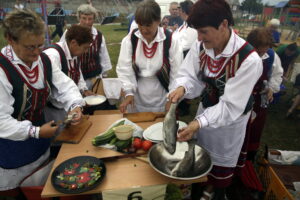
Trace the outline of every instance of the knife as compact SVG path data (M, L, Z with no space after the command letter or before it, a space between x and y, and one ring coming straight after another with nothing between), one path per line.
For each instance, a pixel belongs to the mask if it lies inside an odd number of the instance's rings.
M76 117L77 114L75 113L71 114L69 114L63 119L65 120L59 120L51 124L51 126L59 126L61 125L65 127L68 127L71 123L74 117Z

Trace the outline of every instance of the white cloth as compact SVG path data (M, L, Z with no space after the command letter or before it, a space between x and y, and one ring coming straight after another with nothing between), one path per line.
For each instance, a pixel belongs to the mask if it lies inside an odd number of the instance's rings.
M198 36L197 30L188 26L189 25L185 22L173 33L173 37L178 37L178 39L179 41L183 51L189 50L194 42L197 40Z
M42 164L47 160L50 154L50 149L48 149L45 154L44 154L37 160L27 165L14 169L4 169L0 167L0 191L3 191L13 189L18 187L20 183L24 178L30 174L35 170ZM49 176L47 175L49 174L44 174L45 177Z
M107 99L119 99L120 97L122 84L120 80L117 78L104 78L102 79L104 92Z
M133 31L132 30L139 28L138 27L138 25L135 20L133 20L130 26L130 28L129 33Z
M51 63L53 67L58 67L61 71L62 69L62 67L60 55L58 51L54 48L49 48L43 51L45 52L43 53L47 54L50 59ZM66 41L62 41L64 42L60 42L56 43L57 45L61 47L65 54L67 60L68 68L69 70L71 67L70 65L74 66L74 62L77 61L77 56L73 57L72 57ZM83 90L83 91L88 89L86 83L84 79L80 68L79 67L80 73L80 77L77 87L78 85L79 90Z
M271 88L274 93L276 93L280 91L280 84L282 83L283 69L281 63L281 61L279 57L275 51L274 53L274 61L272 67L272 71L271 76L268 82L269 87ZM268 58L269 58L269 56L266 52L262 57L263 61L264 60Z
M300 165L300 151L292 151L276 150L281 153L279 154L281 155L274 155L269 153L269 159L270 163L274 164L291 165Z
M201 125L197 135L199 144L207 150L210 154L214 165L229 167L235 167L244 139L246 126L250 113L249 111L247 115L243 114L253 88L262 73L262 61L256 52L253 52L244 60L240 67L236 72L234 77L230 78L225 85L224 93L219 99L219 101L216 105L203 109L200 103L196 117ZM196 41L192 46L184 61L180 67L174 88L175 89L180 86L185 87L185 98L194 98L200 95L205 87L204 83L201 79L199 61L200 42ZM229 60L240 47L246 42L232 31L231 32L231 36L225 48L221 54L215 56L213 49L206 49L204 44L203 46L206 54L214 60L225 57ZM211 73L205 66L204 71L205 75L209 77L214 77L218 75L218 73Z
M131 112L144 112L148 111L157 112L161 112L165 110L166 96L167 92L160 83L155 75L157 71L161 69L163 62L163 42L166 38L163 27L159 27L157 34L152 42L149 45L138 30L134 33L138 39L135 57L135 61L140 71L138 81L135 76L135 73L132 67L132 55L131 32L122 40L120 53L117 66L116 68L117 74L122 83L122 88L126 95L134 95L135 105L135 109ZM177 39L172 39L171 46L169 50L169 60L171 68L170 73L170 77L169 90L173 82L178 68L182 61L183 57L181 48ZM150 48L156 42L158 42L157 50L152 58L147 58L144 54L142 41Z
M103 37L103 33L102 36L102 42L100 48L99 57L100 55L100 64L102 68L102 74L106 72L111 69L112 69L112 67L110 59L107 48L104 36ZM92 27L91 32L93 36L94 41L95 40L97 35L98 35L97 29L94 27ZM67 30L66 30L60 40L60 42L62 42L66 40L65 38Z

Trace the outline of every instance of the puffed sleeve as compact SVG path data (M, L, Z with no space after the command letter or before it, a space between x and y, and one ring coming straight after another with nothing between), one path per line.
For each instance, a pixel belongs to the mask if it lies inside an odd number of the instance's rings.
M269 86L275 94L276 93L280 91L280 84L282 83L283 69L281 65L281 62L279 57L275 52L274 56L274 60L272 70L271 76L269 82Z
M135 73L132 67L132 46L130 38L131 34L129 34L122 40L120 52L117 65L116 70L118 77L122 83L122 87L124 92L125 92L126 97L128 95L132 95L135 93L137 86L137 82L136 78Z
M102 44L101 42L99 57L100 55L100 63L102 67L102 73L104 73L112 69L111 61L109 55L106 44L104 36L102 34Z

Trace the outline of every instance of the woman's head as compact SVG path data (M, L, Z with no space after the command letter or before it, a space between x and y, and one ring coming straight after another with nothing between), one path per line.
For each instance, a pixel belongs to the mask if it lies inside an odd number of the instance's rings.
M256 28L249 33L247 37L247 41L254 47L259 55L259 56L263 56L272 45L272 36L270 30L269 30L266 28Z
M216 30L224 20L227 20L228 24L228 26L233 26L234 24L232 13L230 7L226 1L224 0L198 0L193 7L188 19L188 23L194 27L196 29L211 26L209 27L214 27Z
M66 40L70 51L72 56L79 56L81 55L89 49L91 42L92 44L93 38L92 34L89 28L85 26L77 25L72 25L68 30L66 34Z
M161 11L159 5L153 0L146 0L139 3L139 4L136 10L135 15L135 20L138 25L139 30L145 39L149 41L153 40L156 34L158 26L159 26L161 18Z
M21 60L27 64L30 65L37 60L44 46L44 41L45 27L44 23L40 17L35 13L31 11L27 10L15 10L7 15L3 21L4 35L8 42L12 47L14 51Z
M92 27L94 22L98 15L96 8L88 4L83 4L79 6L77 10L77 17L80 24L81 25L86 26L90 28Z
M233 20L232 13L228 4L225 0L198 0L194 5L188 18L187 23L198 30L198 40L203 42L203 43L207 49L214 49L215 53L218 54L222 52L230 38L230 27L234 24Z

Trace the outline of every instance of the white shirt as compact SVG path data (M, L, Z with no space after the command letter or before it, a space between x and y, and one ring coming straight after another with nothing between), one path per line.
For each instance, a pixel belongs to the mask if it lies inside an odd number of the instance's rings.
M196 117L201 127L197 133L198 144L208 151L210 154L214 165L229 167L235 167L237 162L242 145L244 140L246 127L250 114L250 112L243 114L245 108L253 89L263 70L262 61L256 52L252 52L242 63L240 67L236 72L234 77L228 79L225 85L224 94L219 98L219 102L215 105L204 109L200 103ZM174 88L181 86L185 88L185 98L194 98L200 95L205 87L205 85L200 74L199 56L200 50L200 42L196 41L193 45L179 69ZM213 49L208 49L204 48L206 55L215 60L225 56L229 60L238 50L246 42L231 30L231 36L224 50L219 55L215 56ZM204 71L205 75L211 77L215 77L219 73L211 73L205 65Z
M139 68L140 72L139 76L144 77L153 77L159 69L161 69L163 62L163 42L166 38L163 27L159 27L158 32L156 36L153 41L149 45L138 29L134 34L139 38L136 49L136 55L135 62ZM136 91L137 83L134 71L132 67L132 52L131 35L130 33L122 40L121 47L117 66L116 68L118 76L122 82L124 91L125 91L126 95L132 94ZM174 39L171 44L169 51L169 58L171 67L170 76L170 82L169 86L172 84L177 72L177 70L181 63L183 58L180 51L179 42ZM158 42L158 46L155 55L150 59L145 57L143 50L143 46L141 40L149 47L153 47L151 46L156 42Z
M106 72L111 69L112 69L112 67L110 59L106 45L105 39L102 33L102 40L99 53L100 59L100 64L102 68L102 70L101 74L105 73ZM98 35L97 29L94 27L92 27L91 32L93 36L94 41L95 40L97 35ZM66 30L60 40L60 42L66 41L65 40L65 38L67 30Z
M11 84L2 68L0 66L0 133L0 137L3 138L18 141L25 140L29 137L28 132L32 125L31 121L26 120L20 121L12 117L14 111L13 104L15 100L12 94L13 87ZM84 104L82 97L77 87L71 79L64 74L58 67L52 67L52 82L55 88L51 88L51 92L50 97L57 100L63 104L65 110L68 111L73 104ZM8 45L1 50L1 53L7 57L12 63L16 68L20 74L22 74L23 78L27 80L27 77L23 73L23 72L18 66L18 64L22 64L29 70L38 67L40 72L44 71L43 70L43 64L40 56L37 61L33 62L32 66L28 67L23 61L19 59L15 53L10 45ZM32 84L32 87L39 89L44 88L44 73L39 73L38 79L36 83ZM39 128L37 128L37 134L39 134Z
M54 48L51 48L44 50L44 53L47 54L50 59L51 63L53 67L58 67L61 71L62 69L62 68L60 56L59 52ZM72 65L73 66L75 61L77 61L77 56L73 57L72 57L66 41L61 42L55 43L58 45L62 48L65 54L67 61L68 65L68 69L72 68L71 67L70 65ZM79 80L78 85L77 84L79 90L83 90L83 91L88 89L86 85L86 83L83 77L81 70L81 68L79 68L80 72L80 76Z
M270 79L268 81L269 86L275 94L276 93L280 91L280 86L282 82L283 70L281 63L281 61L279 57L275 51L274 52L274 61L272 67L272 71ZM263 61L264 60L269 58L269 55L266 53L261 57Z
M197 30L188 26L189 25L185 22L174 32L173 37L178 37L178 38L180 42L181 47L182 45L182 50L185 51L190 49L193 43L197 40L198 36Z

